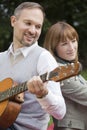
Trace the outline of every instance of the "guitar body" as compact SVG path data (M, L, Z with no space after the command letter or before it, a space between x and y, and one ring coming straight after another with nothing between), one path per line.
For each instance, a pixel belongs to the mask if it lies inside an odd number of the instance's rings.
M26 82L21 84L21 85L19 84L18 86L12 87L13 85L13 80L11 78L7 78L5 79L4 80L0 82L0 130L7 130L5 129L9 127L9 126L13 124L13 123L16 119L21 109L21 105L19 103L8 100L10 99L16 95L27 90L28 89L26 83ZM80 72L81 68L81 66L79 62L75 62L77 63L70 64L65 66L61 66L56 68L52 71L50 73L46 73L42 75L40 75L40 79L41 78L43 82L50 80L57 81L55 82L63 80L76 75Z
M9 126L13 124L13 123L16 119L18 114L19 114L21 107L21 105L15 102L9 101L9 99L1 102L0 103L0 129L5 129L9 127ZM1 82L0 83L0 93L7 90L7 89L11 88L13 83L12 79L8 78L6 79Z

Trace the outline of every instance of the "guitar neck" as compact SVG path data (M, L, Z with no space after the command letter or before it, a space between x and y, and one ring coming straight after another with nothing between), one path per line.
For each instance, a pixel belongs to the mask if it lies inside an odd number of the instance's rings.
M16 85L18 86L12 87L2 92L0 92L0 102L1 102L10 98L14 96L27 90L28 90L27 85L26 86L27 81L21 84ZM46 77L47 73L44 74L39 77L43 80L41 81L45 82L46 81Z
M52 71L48 73L46 73L42 75L40 75L40 79L41 78L43 82L50 80L56 81L57 82L68 78L76 75L80 72L81 68L81 66L79 62L71 64L65 66L61 66L56 68ZM12 87L2 92L0 92L0 102L10 98L14 96L27 90L28 90L26 83L27 81L21 84L18 84L18 85L14 87L10 86Z
M27 90L28 89L26 83L26 82L23 83L18 85L14 87L12 87L2 92L0 92L0 102L8 99L18 94Z

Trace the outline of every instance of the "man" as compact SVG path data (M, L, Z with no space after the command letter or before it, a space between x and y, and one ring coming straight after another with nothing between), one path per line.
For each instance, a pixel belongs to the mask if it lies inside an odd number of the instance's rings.
M47 72L49 72L53 70L53 69L57 67L57 64L55 60L51 54L46 50L42 48L38 45L38 40L41 33L45 15L43 8L38 3L30 2L25 2L21 4L15 9L14 14L11 18L11 24L13 28L13 41L10 46L8 50L0 54L0 62L1 66L0 73L0 80L2 80L8 77L10 77L15 81L20 84L26 81L27 81L26 86L27 84L28 91L24 91L24 101L22 104L22 108L13 125L14 125L15 130L46 130L49 120L49 115L53 116L59 120L63 118L65 114L66 110L64 99L62 96L60 88L60 84L57 82L52 81L44 82L43 81L40 76ZM9 128L11 130L11 128L13 129L13 127Z

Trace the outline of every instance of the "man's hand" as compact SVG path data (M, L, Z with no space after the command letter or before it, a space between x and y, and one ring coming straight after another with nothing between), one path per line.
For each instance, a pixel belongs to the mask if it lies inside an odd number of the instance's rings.
M46 87L46 83L43 83L39 76L34 76L32 79L27 82L27 84L29 92L32 92L30 93L34 94L39 98L41 98L47 95L48 93L48 89Z
M15 100L21 103L25 102L24 101L24 93L21 93L15 96Z

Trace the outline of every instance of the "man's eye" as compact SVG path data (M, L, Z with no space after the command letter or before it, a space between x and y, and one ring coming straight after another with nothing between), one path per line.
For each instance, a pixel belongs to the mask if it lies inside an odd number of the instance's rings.
M41 29L41 26L36 26L37 29Z
M27 25L31 25L31 23L24 23Z

